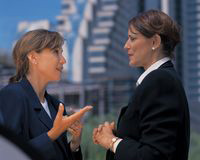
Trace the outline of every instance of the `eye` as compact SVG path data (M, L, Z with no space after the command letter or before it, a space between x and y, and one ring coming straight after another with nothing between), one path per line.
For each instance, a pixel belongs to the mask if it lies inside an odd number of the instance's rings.
M53 50L54 53L58 55L59 53L60 55L60 50L58 49Z
M137 38L130 36L129 36L129 38L132 42L133 41Z

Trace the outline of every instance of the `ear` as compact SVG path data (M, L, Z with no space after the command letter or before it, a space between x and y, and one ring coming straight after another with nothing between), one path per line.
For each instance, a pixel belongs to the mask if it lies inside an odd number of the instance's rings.
M153 38L153 42L152 46L153 44L152 48L156 49L160 48L161 44L161 39L160 35L156 34L151 38Z
M32 52L28 53L27 57L28 57L30 63L33 64L37 64L38 54L34 51L30 51Z

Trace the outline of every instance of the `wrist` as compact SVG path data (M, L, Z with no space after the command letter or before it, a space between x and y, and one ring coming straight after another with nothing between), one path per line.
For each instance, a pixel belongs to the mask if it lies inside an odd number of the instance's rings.
M55 141L58 137L59 135L52 129L48 131L47 134L52 141Z
M70 148L72 152L77 152L79 149L80 143L73 143L71 140L70 144Z
M113 147L114 147L114 143L120 138L118 137L113 137L111 140L110 147L109 148L112 152L114 150Z

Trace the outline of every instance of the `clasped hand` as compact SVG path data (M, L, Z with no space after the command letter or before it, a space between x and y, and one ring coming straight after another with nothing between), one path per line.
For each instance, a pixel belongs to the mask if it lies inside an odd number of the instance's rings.
M111 149L112 145L111 147L112 142L112 138L116 137L115 136L113 133L114 129L115 131L115 126L114 122L110 123L108 122L103 123L105 124L101 124L97 127L99 128L94 128L93 133L93 142L96 144L98 144L107 149Z

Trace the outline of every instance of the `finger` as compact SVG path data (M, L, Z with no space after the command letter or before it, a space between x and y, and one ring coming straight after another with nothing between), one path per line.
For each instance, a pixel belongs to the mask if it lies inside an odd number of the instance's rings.
M111 124L111 129L114 130L115 130L115 124L114 120Z
M80 130L80 128L76 126L73 125L69 127L72 129L75 130Z
M69 131L71 134L76 136L77 134L78 133L74 130L70 128L68 128L67 131Z
M60 103L59 106L59 108L55 119L59 121L63 118L64 107L62 103Z
M93 133L93 142L94 144L98 144L98 142L96 138L96 135L98 131L97 132L97 128L94 128Z
M78 127L82 126L82 124L79 119L78 121L76 121L73 125Z
M70 116L66 117L65 118L66 128L67 128L77 121L78 119L79 121L81 117L87 112L92 109L92 106L87 106L85 107L78 112L77 112Z
M87 106L85 107L78 112L77 112L70 116L65 116L64 119L65 127L66 129L78 120L80 120L80 119L84 114L85 113L93 108L91 107L93 106Z
M94 144L98 144L98 141L94 138L93 137L93 142Z
M83 115L87 112L91 110L93 107L91 106L87 106L83 108L79 111L80 113L79 114Z
M101 131L103 127L103 125L101 123L98 128L98 132L102 132Z
M87 106L85 107L81 109L79 109L81 110L77 112L70 116L71 119L74 119L74 121L80 121L80 118L87 112L93 108L92 106Z
M75 122L75 123L70 126L70 128L73 128L79 130L83 128L83 125L80 123Z
M93 135L96 135L98 131L97 128L94 128L93 131Z
M104 124L105 126L109 126L109 122L106 121Z

